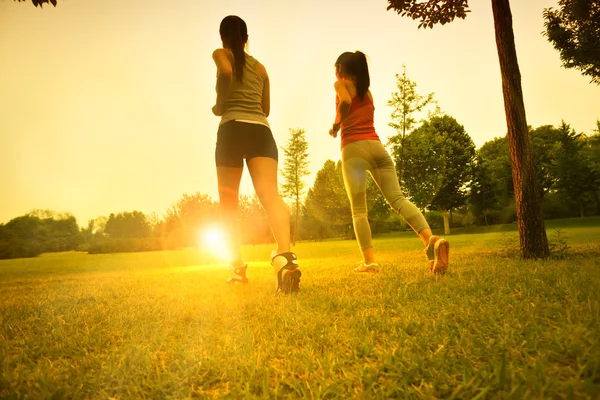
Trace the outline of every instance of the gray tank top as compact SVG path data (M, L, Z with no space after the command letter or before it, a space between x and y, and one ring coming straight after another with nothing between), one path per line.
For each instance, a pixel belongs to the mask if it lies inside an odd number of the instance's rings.
M241 82L236 78L234 73L230 95L224 104L224 112L221 119L220 125L232 120L261 124L267 126L269 126L266 116L262 109L262 96L264 83L262 78L256 73L257 59L245 53L245 65L243 71L243 81Z

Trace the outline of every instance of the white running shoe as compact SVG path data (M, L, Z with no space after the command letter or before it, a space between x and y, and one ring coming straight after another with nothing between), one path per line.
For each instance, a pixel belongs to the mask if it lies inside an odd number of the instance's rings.
M374 273L378 272L380 266L376 263L366 264L364 262L360 262L353 270L354 272L361 273Z

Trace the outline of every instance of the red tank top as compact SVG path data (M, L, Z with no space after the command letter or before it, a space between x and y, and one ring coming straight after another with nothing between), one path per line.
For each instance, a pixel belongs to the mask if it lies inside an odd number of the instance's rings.
M380 140L374 128L374 105L372 100L367 93L363 100L357 94L352 100L349 112L341 125L341 147L343 147L348 143L361 140ZM340 99L336 97L336 108Z

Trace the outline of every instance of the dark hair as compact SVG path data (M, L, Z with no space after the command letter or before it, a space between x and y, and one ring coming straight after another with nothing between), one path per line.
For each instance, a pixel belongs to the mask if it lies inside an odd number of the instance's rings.
M229 15L222 20L220 25L219 32L222 40L227 42L231 48L234 58L234 64L233 68L236 76L239 81L242 81L243 75L243 70L245 63L245 56L244 47L248 38L246 23L239 16Z
M339 64L342 73L356 77L356 87L358 95L363 99L369 89L370 81L368 66L365 54L359 51L353 52L343 52L338 58L335 64L336 68Z

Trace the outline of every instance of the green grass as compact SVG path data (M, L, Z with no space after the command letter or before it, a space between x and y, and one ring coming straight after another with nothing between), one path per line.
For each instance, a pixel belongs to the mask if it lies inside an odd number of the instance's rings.
M382 235L374 241L382 269L379 274L355 275L351 269L360 258L355 241L302 243L295 247L304 273L299 294L291 296L274 295L274 281L267 260L271 245L245 247L249 267L250 285L230 287L224 283L228 271L208 255L192 249L149 253L94 255L79 253L47 254L34 259L0 261L0 398L299 398L461 398L600 398L600 219L548 221L549 238L558 228L567 241L566 258L535 262L505 256L504 245L514 243L514 228L451 235L451 269L442 277L430 276L417 238L408 233Z

